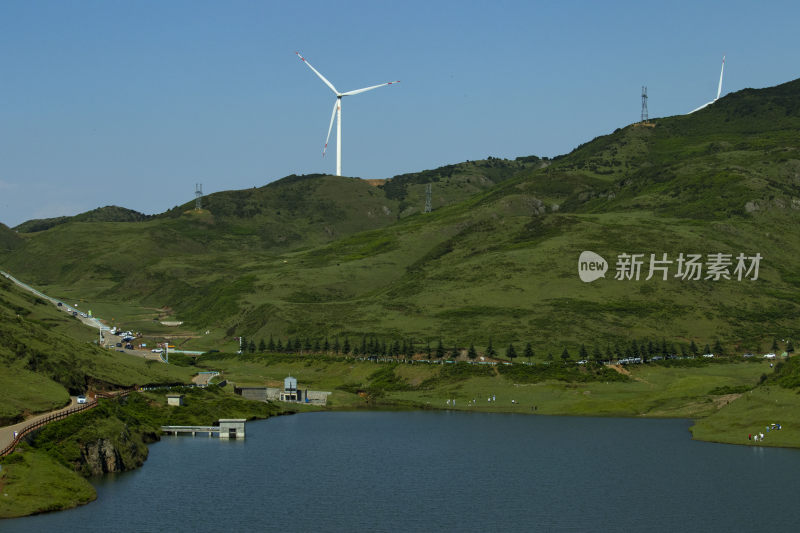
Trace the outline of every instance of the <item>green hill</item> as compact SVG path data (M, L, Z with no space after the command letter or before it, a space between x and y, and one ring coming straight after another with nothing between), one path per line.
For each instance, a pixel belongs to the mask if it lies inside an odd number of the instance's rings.
M87 388L128 387L136 384L159 383L186 383L192 375L188 370L144 360L140 358L100 348L88 341L95 338L96 332L79 323L77 319L59 311L50 303L19 290L4 277L0 277L0 426L20 420L24 413L46 411L68 404L70 394L84 393Z
M287 177L258 188L238 191L225 191L202 197L202 212L194 211L194 202L175 207L156 218L179 231L191 231L190 224L201 222L204 235L194 235L200 240L220 246L262 250L267 249L285 250L323 244L356 232L383 227L392 224L397 218L397 202L387 201L382 192L363 180L323 175L306 175ZM237 242L232 246L231 237Z
M27 233L43 231L58 225L70 222L133 222L147 220L147 216L136 211L116 206L106 206L73 216L66 216L42 219L35 219L29 220L15 227L16 230L21 233Z
M66 223L29 236L23 249L0 254L0 265L57 294L80 294L87 298L168 309L192 327L257 338L364 336L444 343L459 346L531 342L538 356L568 348L574 355L581 344L605 350L632 340L666 342L676 347L721 341L724 351L762 349L776 337L792 336L800 316L797 300L800 208L800 79L774 88L734 92L694 115L656 119L653 127L631 125L586 143L569 154L544 162L535 157L469 162L397 177L376 187L362 180L327 176L293 176L257 189L219 193L204 198L201 213L189 203L146 221L134 223ZM585 249L598 253L609 263L605 278L586 284L578 278L578 258ZM642 254L640 280L615 280L617 261L622 254ZM676 278L680 255L699 254L703 271L699 280ZM728 279L706 279L712 254L726 254ZM757 279L752 271L738 280L735 269L741 253L748 268L757 253L761 258ZM648 281L651 253L656 261L667 255L668 280L658 271ZM433 183L434 212L420 213L428 181Z

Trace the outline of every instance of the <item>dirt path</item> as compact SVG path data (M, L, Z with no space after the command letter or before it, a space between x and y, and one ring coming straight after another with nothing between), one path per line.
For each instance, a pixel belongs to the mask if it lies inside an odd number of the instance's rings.
M640 377L632 376L630 371L622 365L618 364L614 364L612 365L606 365L607 367L612 369L623 375L627 376L636 381L647 384L652 386L648 381Z
M607 367L612 369L623 375L630 376L630 371L620 365L607 365Z
M202 386L207 386L211 379L220 373L200 373L192 378L192 382L196 384Z
M725 406L742 396L742 393L737 393L733 394L721 395L713 399L716 408L720 409Z

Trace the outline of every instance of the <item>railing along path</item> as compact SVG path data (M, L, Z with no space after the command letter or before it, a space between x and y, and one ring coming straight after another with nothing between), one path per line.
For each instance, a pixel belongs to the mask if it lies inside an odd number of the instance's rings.
M88 402L69 409L53 413L43 418L31 423L20 430L10 444L0 452L0 457L4 457L12 452L22 439L34 431L52 422L63 419L71 415L96 407L98 404L97 398L112 399L117 399L128 395L133 389L117 392L119 393L97 393L95 398Z

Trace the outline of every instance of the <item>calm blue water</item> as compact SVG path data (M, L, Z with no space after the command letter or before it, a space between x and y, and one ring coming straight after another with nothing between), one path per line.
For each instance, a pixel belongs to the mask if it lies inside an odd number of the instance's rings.
M12 532L51 531L217 531L234 530L311 532L317 531L798 531L800 508L794 502L800 470L800 451L743 447L690 441L689 421L558 417L438 412L357 412L301 414L248 423L246 441L230 442L204 437L166 437L150 447L150 456L142 469L97 482L98 501L74 510L0 522L0 530Z

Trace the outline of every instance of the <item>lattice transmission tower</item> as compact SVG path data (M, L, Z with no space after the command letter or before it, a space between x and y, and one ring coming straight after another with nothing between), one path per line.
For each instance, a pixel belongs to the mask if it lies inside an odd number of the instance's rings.
M196 202L195 209L198 211L202 209L202 204L201 199L203 195L202 188L202 184L197 182L196 187L195 195L196 197Z
M425 204L424 213L430 213L432 210L432 204L431 200L432 192L432 184L428 183L426 187L426 202Z
M642 85L642 93L641 97L642 99L641 122L644 123L648 122L649 116L648 118L647 100L648 96L647 95L647 87Z

